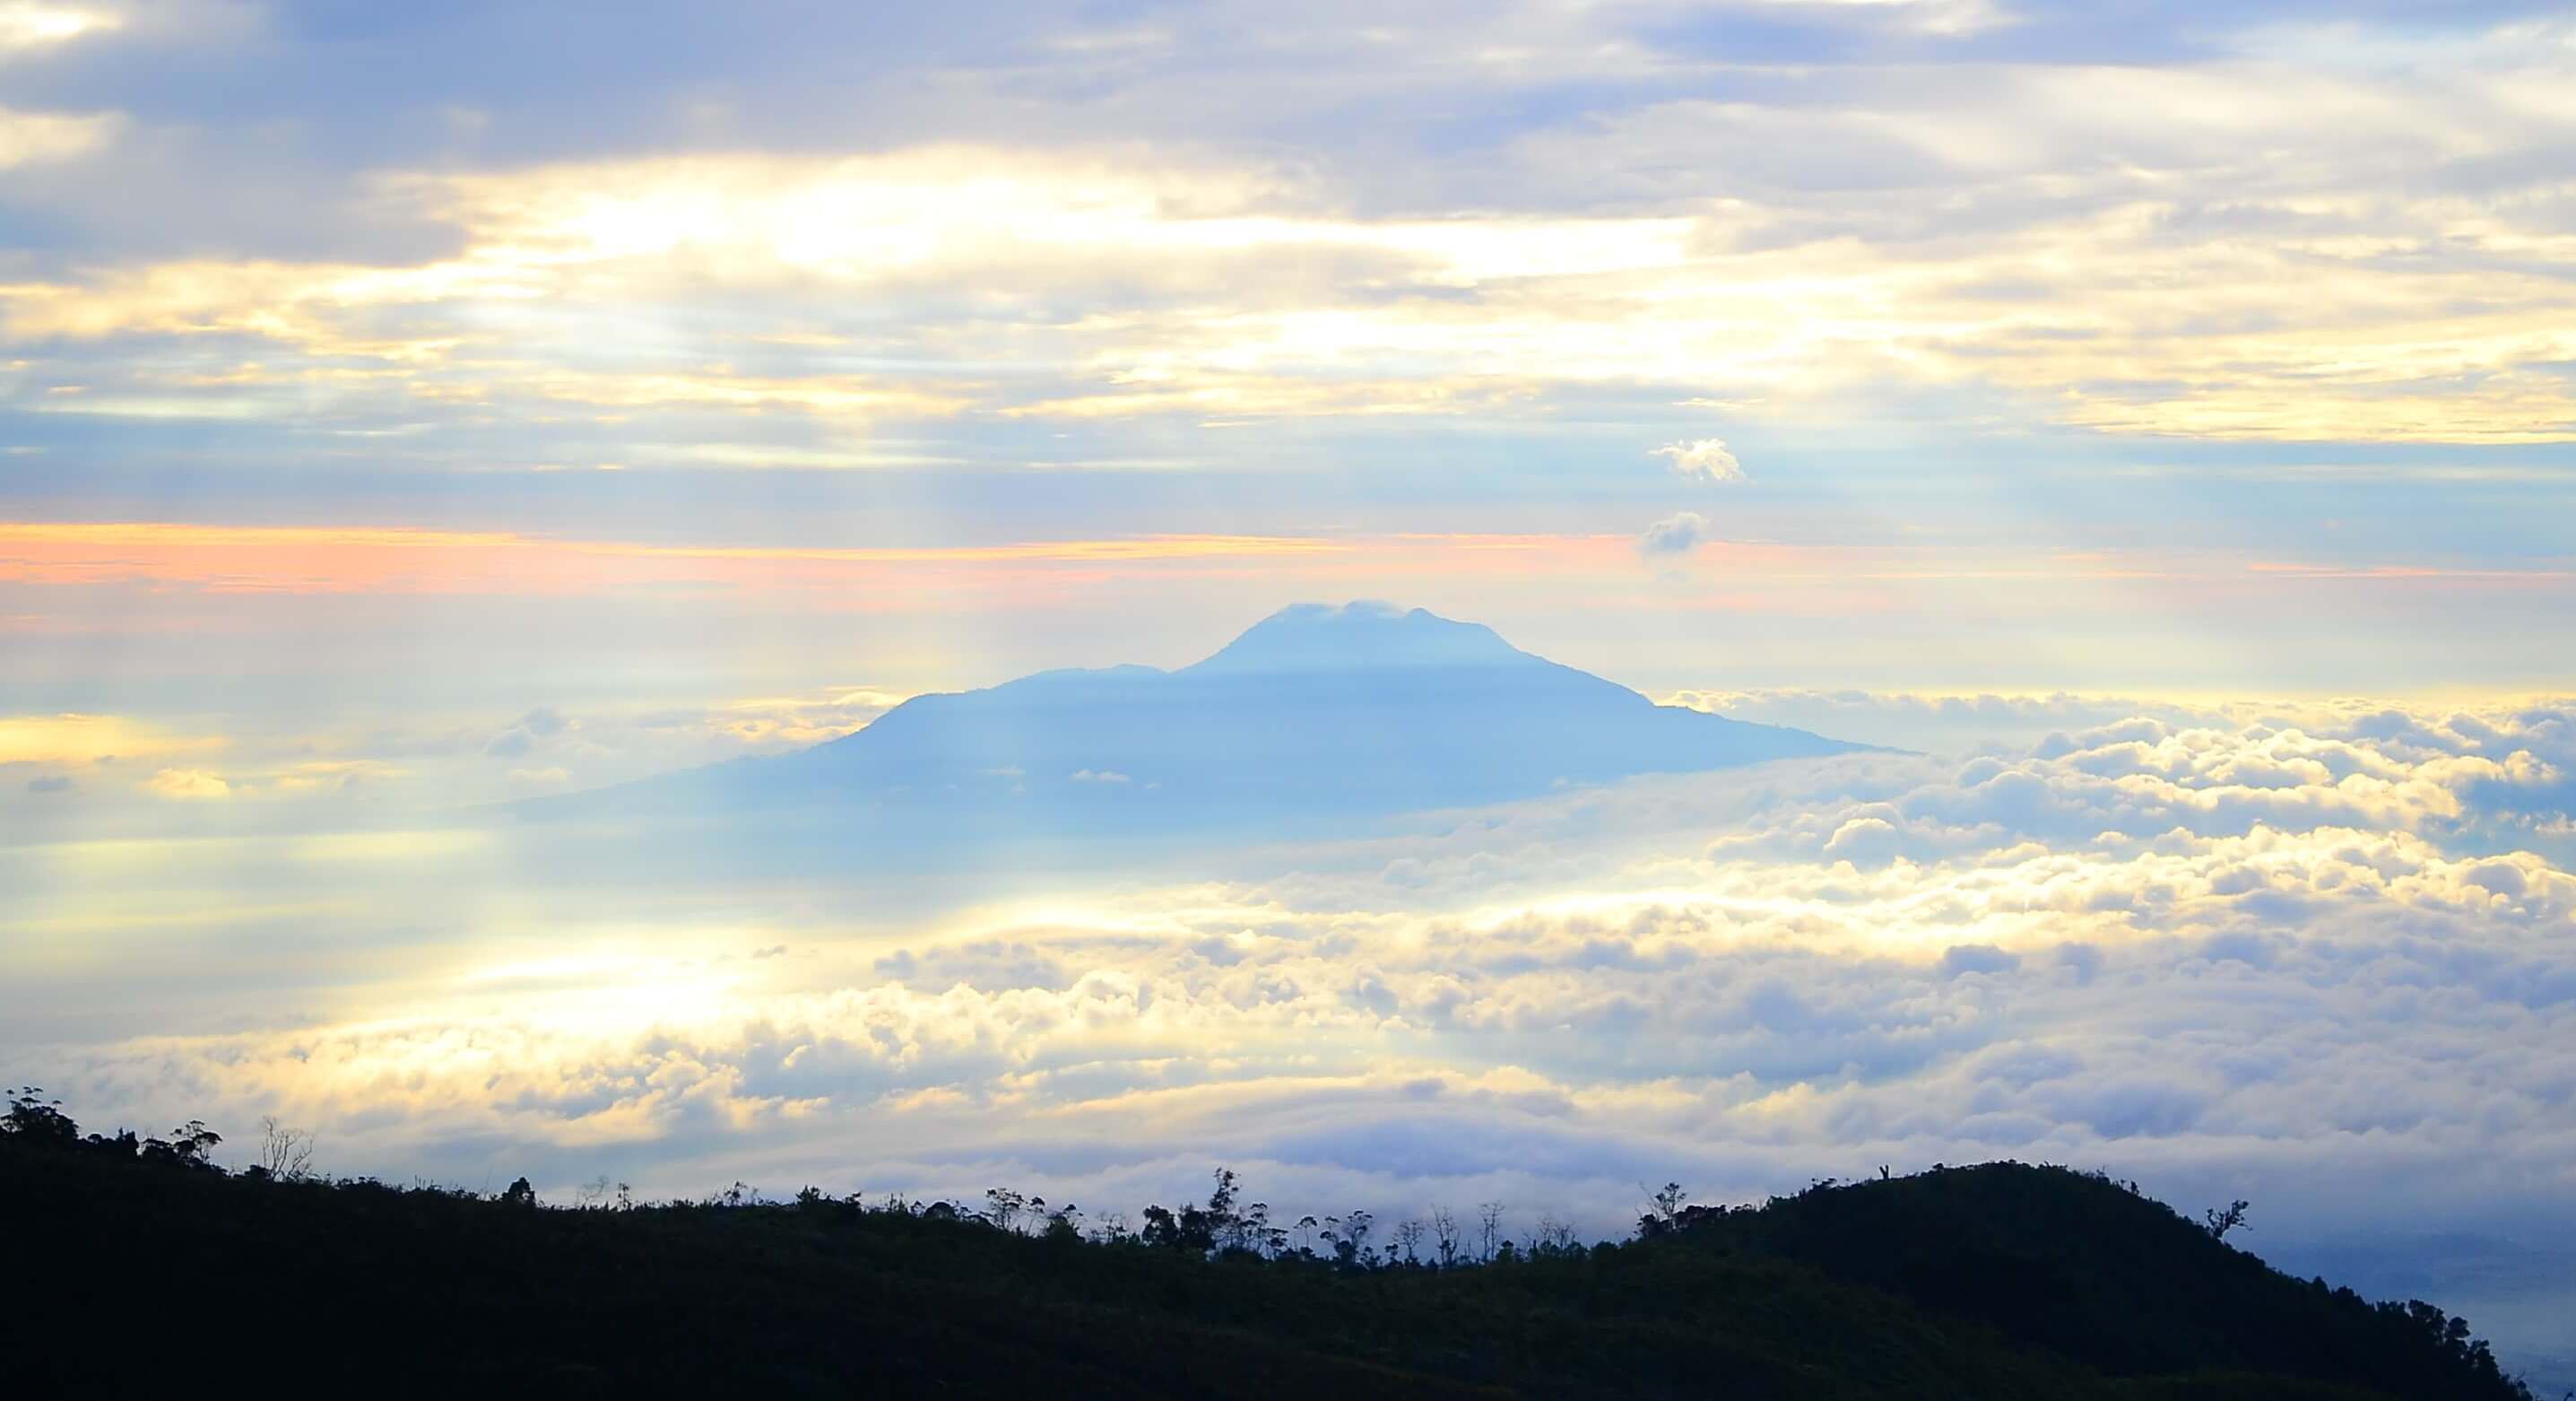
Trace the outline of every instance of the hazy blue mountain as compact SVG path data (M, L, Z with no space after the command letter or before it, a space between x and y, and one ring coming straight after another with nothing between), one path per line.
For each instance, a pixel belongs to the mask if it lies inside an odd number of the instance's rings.
M903 815L906 821L966 820L989 828L1105 832L1289 822L1323 814L1392 813L1497 802L1646 773L1695 771L1864 748L1793 729L1746 723L1656 703L1614 683L1518 650L1485 626L1365 602L1341 607L1300 604L1267 618L1203 661L1171 672L1137 665L1042 672L983 690L915 697L854 734L792 754L744 760L590 795L626 808L676 803L705 814L819 807ZM588 806L577 796L549 808Z

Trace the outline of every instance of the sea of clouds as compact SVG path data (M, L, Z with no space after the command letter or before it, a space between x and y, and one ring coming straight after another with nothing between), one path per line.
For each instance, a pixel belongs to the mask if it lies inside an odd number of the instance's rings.
M2285 1266L2464 1310L2539 1381L2576 1375L2559 1333L2576 1254L2576 707L2190 706L1773 693L1682 698L1731 713L1895 740L2005 735L1940 755L1890 752L1637 781L1491 809L1419 816L1327 844L1144 853L1108 872L999 872L928 911L857 850L832 870L601 879L596 855L550 868L546 830L490 825L441 837L268 838L190 867L202 910L117 974L45 960L42 933L11 936L30 959L9 1054L89 1122L252 1124L263 1112L318 1129L329 1168L478 1184L526 1173L555 1195L603 1173L659 1194L753 1187L969 1195L1000 1184L1105 1211L1186 1195L1227 1164L1288 1213L1370 1207L1389 1218L1500 1200L1524 1230L1543 1214L1608 1234L1636 1214L1644 1185L1678 1179L1704 1200L1746 1200L1821 1178L2007 1157L2106 1168L2185 1208L2251 1199L2250 1246ZM121 977L155 1024L99 1029L34 1006Z

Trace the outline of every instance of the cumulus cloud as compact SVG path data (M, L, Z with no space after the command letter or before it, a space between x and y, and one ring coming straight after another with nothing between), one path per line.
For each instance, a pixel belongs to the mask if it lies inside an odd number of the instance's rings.
M1649 558L1689 554L1709 538L1709 522L1700 514L1684 511L1653 523L1637 539L1639 553Z
M1666 458L1674 474L1693 481L1714 485L1743 482L1745 475L1737 458L1721 439L1707 438L1678 442L1654 449L1650 455Z

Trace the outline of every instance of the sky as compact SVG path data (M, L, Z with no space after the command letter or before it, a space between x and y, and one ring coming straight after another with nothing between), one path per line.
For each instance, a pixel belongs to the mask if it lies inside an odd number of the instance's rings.
M999 1176L1092 1201L1171 1193L1225 1156L1281 1197L1508 1199L1608 1228L1648 1176L1749 1196L1829 1174L2012 1154L2110 1167L2196 1200L2255 1199L2254 1244L2466 1310L2540 1376L2576 1383L2542 1280L2576 1276L2576 798L2576 182L2576 15L2554 4L1731 0L1710 4L445 4L0 0L0 945L0 1057L100 1115L309 1122L339 1170L577 1181L978 1190ZM832 739L910 697L1067 665L1188 664L1287 603L1360 598L1426 606L1668 701L1918 752L1536 800L1488 817L1120 869L831 880L759 863L654 870L616 835L530 835L497 805Z

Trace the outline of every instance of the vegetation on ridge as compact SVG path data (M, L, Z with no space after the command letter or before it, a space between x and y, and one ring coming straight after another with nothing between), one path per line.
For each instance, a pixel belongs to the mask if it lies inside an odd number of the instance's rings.
M2091 1398L2136 1401L2245 1398L2528 1398L2461 1321L2426 1303L2384 1304L2279 1274L2178 1213L2100 1175L2004 1163L1813 1187L1756 1207L1696 1208L1668 1188L1628 1242L1583 1245L1558 1226L1509 1242L1496 1211L1388 1231L1360 1215L1280 1223L1223 1171L1206 1203L1145 1209L1134 1231L996 1188L980 1207L802 1194L771 1203L740 1187L702 1201L644 1205L603 1184L577 1208L544 1208L523 1178L498 1196L311 1176L309 1141L270 1126L258 1167L227 1174L211 1162L220 1138L197 1123L164 1140L88 1134L35 1092L21 1092L0 1124L0 1190L14 1262L37 1286L14 1318L7 1371L21 1394L140 1394L240 1367L308 1388L371 1393L913 1395L1430 1395Z

